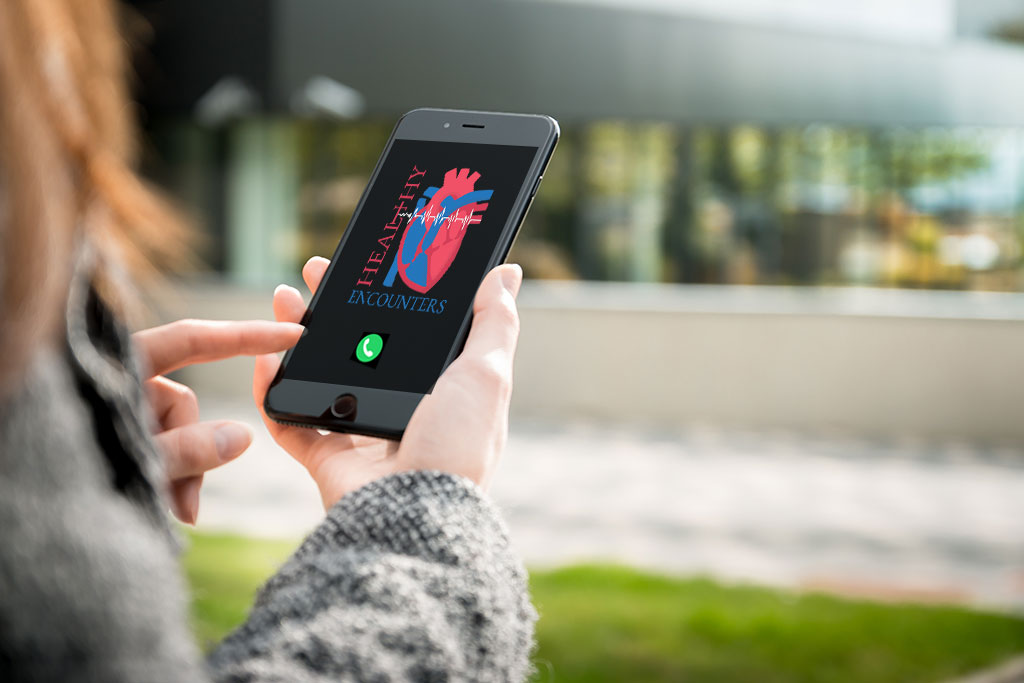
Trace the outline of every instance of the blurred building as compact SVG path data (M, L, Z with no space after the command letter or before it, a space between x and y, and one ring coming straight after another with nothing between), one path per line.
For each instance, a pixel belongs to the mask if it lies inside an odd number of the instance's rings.
M518 257L534 277L749 284L850 284L963 289L1020 290L1024 99L1024 50L1012 42L1024 37L1024 11L1017 2L924 0L818 3L794 0L646 0L642 1L442 0L429 5L397 0L352 5L321 0L134 1L153 35L136 60L141 97L152 142L151 171L197 212L209 233L206 255L210 268L240 282L272 281L288 275L311 253L330 253L349 217L387 132L400 113L420 105L550 113L562 120L565 137L520 241Z
M395 119L410 108L428 106L549 113L560 119L564 135L513 254L533 279L650 283L630 289L597 284L523 300L549 313L523 312L526 323L546 324L549 334L534 339L524 324L523 362L533 382L519 383L522 410L553 414L620 414L610 396L632 396L633 416L896 431L1024 438L1012 407L1024 401L1024 390L999 379L1024 370L1012 351L1023 347L1021 301L1013 294L1001 298L915 297L754 289L716 290L715 285L867 285L875 287L1020 292L1024 280L1024 5L1004 0L866 0L853 4L802 0L454 0L341 3L325 0L131 0L139 47L135 61L147 140L146 170L191 209L207 235L202 256L213 281L245 286L295 280L306 257L333 253ZM604 367L637 328L662 339L650 350L652 374ZM541 340L556 329L580 351L557 368ZM211 300L210 314L245 308L208 285L196 299ZM654 317L622 326L622 315L640 310ZM672 377L701 385L684 397ZM712 285L683 291L653 283Z

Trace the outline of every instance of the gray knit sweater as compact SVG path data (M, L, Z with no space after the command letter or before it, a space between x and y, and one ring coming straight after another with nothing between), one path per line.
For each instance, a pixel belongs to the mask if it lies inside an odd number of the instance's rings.
M508 536L496 510L470 481L439 472L407 473L384 478L344 497L261 590L248 619L203 662L188 625L187 592L176 556L178 547L162 492L160 459L149 436L148 421L126 334L78 277L68 303L67 345L38 351L21 390L0 404L0 681L93 681L105 683L159 681L521 681L527 674L535 613L529 603L522 566L509 549Z

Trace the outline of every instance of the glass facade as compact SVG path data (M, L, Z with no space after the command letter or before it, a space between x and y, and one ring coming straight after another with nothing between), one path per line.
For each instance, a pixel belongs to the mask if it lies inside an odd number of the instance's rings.
M534 278L763 285L856 285L938 289L1021 291L1024 220L1024 129L958 128L873 129L831 125L789 126L687 125L653 122L596 121L583 123L563 122L563 137L511 256ZM173 120L151 127L149 173L190 208L207 234L201 248L209 270L246 283L292 277L310 254L331 254L353 211L394 121L370 120L344 123L279 119L246 121L215 129Z

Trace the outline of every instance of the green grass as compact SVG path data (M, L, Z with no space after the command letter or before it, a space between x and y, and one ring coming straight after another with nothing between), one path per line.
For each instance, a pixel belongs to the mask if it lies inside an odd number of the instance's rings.
M537 629L539 647L535 657L539 681L686 681L715 683L720 681L795 682L888 682L941 681L1024 651L1024 620L959 608L881 604L743 586L726 586L709 580L667 578L619 567L581 566L531 574L532 592L541 617ZM194 593L195 630L201 643L208 646L243 620L258 586L293 549L294 543L257 541L226 535L193 534L185 562Z
M222 638L245 619L259 587L296 548L295 542L256 540L238 536L222 534L190 533L189 538L190 546L184 558L185 567L192 591L194 628L198 641L206 648Z
M881 604L744 586L724 586L709 580L665 578L618 567L586 566L533 574L532 587L541 617L538 626L540 680L577 681L756 681L760 683L807 681L824 683L855 681L888 682L937 681L993 662L1024 650L1024 620L958 608Z

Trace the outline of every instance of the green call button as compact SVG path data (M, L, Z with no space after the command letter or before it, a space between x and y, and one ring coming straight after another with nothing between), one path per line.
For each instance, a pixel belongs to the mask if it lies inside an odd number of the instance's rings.
M378 357L382 350L384 345L384 340L380 334L374 333L367 333L357 344L354 354L356 359L363 363L369 363L373 361Z

